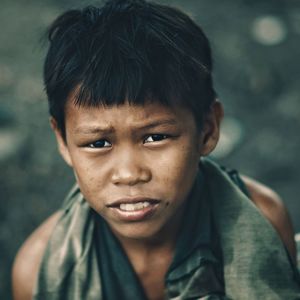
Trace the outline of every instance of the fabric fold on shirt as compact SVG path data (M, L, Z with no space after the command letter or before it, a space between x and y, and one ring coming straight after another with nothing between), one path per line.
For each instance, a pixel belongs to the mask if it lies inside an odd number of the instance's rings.
M195 183L188 201L187 201L181 228L176 245L176 250L173 261L166 276L166 284L168 292L168 299L201 299L207 295L214 296L214 299L225 299L225 294L223 274L220 247L212 219L211 203L209 201L206 180L201 170L197 175Z
M203 159L200 166L202 174L198 179L199 188L188 201L192 210L186 212L190 224L185 223L181 232L193 232L186 240L179 237L174 260L166 277L166 299L200 299L204 300L221 299L262 299L266 300L293 299L300 299L300 290L297 275L288 259L283 245L278 235L270 224L247 197L235 185L224 171L211 161ZM126 276L126 284L136 292L135 298L128 298L125 291L122 300L144 300L145 296L128 260L106 223L102 227L103 221L90 207L76 186L64 203L62 216L54 229L43 257L33 300L115 300L112 296L115 291L114 281L119 279L119 287ZM114 275L108 273L113 271Z

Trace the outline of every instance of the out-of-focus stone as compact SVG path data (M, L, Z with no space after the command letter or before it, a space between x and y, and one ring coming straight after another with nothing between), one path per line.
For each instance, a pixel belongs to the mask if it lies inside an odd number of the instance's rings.
M279 44L284 41L287 35L287 29L285 25L281 19L277 17L273 16L269 16L265 15L267 16L263 16L256 18L253 22L252 29L252 33L255 40L261 44L270 46Z
M244 135L244 131L241 122L234 118L226 117L222 122L220 138L219 142L216 148L212 154L212 157L219 158L223 158L230 154L237 146L241 142Z
M282 118L288 119L292 120L296 122L299 122L300 118L300 97L298 87L292 87L292 88L278 98L276 105L274 106Z
M25 136L16 128L12 127L2 127L4 128L0 128L0 161L3 161L7 159L18 152L22 146L25 140Z
M6 65L0 65L0 88L7 87L8 87L12 86L14 81L13 80L14 75L10 67Z

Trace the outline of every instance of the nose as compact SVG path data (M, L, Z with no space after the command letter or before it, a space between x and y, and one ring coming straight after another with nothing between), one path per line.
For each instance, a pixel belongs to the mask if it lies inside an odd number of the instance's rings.
M118 157L115 158L114 163L113 171L111 177L113 184L118 185L125 185L132 186L141 183L145 183L150 181L152 177L151 171L146 165L142 158L139 154L129 150L126 150L122 153L118 153Z

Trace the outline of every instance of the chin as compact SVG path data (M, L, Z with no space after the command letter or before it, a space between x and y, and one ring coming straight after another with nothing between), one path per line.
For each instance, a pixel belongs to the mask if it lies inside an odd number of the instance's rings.
M130 239L138 241L153 241L157 239L160 234L160 228L155 229L153 225L151 226L142 224L137 222L138 223L135 223L123 225L118 226L118 228L112 227L112 231L116 234L115 235L121 239Z

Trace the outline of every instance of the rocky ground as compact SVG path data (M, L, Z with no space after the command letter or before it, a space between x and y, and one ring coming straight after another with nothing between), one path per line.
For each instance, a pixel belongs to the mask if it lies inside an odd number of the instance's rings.
M225 1L215 0L167 0L158 2L172 4L184 9L199 22L210 37L215 58L215 72L216 88L226 111L221 142L215 153L216 159L227 166L238 168L242 172L258 179L274 188L282 197L290 211L296 230L300 232L300 204L299 199L300 167L300 143L299 139L300 123L299 67L300 27L300 2L295 0L230 0ZM75 1L1 0L0 21L0 200L0 299L11 299L10 288L10 270L13 257L26 236L47 216L56 210L73 181L71 171L66 167L57 153L54 139L48 124L47 104L42 85L42 66L45 50L41 37L46 27L63 9L85 4L96 3L95 1Z

